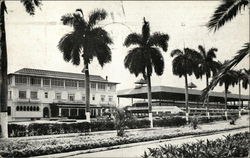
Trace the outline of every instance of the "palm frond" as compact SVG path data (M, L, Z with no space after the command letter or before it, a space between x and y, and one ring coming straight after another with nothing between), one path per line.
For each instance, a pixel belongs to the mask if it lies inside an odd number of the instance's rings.
M95 27L97 28L92 29L89 34L89 35L97 40L96 42L101 41L101 42L107 44L105 45L113 44L113 42L107 31L100 27Z
M200 52L203 56L205 59L206 55L206 51L205 48L201 45L199 45L198 48Z
M210 30L214 29L214 31L215 31L225 24L228 21L232 20L238 13L241 9L248 5L249 1L247 0L223 0L219 7L218 6L214 13L207 25L207 26L209 29Z
M145 70L147 65L146 64L147 59L148 61L147 57L145 57L143 50L144 49L138 48L133 48L135 49L131 49L125 58L124 61L125 68L129 69L130 73L135 74L135 76L138 76L141 72L141 74L145 74ZM148 62L150 62L149 60Z
M97 9L93 11L92 11L89 16L89 19L88 24L90 28L91 26L91 28L95 25L100 21L104 20L107 16L107 12L103 9Z
M96 56L98 61L102 68L104 65L105 64L111 62L112 58L111 56L112 52L111 54L111 49L109 48L107 44L100 42L96 42L95 44L95 48Z
M207 58L211 60L211 59L216 58L216 56L215 52L219 51L218 50L217 48L213 48L209 49L209 51L207 53Z
M60 40L58 45L58 49L63 53L63 57L66 62L69 62L72 58L71 53L73 49L74 34L72 33L71 33L64 35Z
M157 75L159 76L163 74L164 68L164 58L161 53L159 49L157 48L151 48L150 51L152 62L153 67L154 65L154 70Z
M80 57L81 49L80 51L81 47L82 46L78 45L75 44L73 48L71 56L72 56L71 61L73 65L79 65L80 63Z
M61 18L62 23L63 21L63 25L66 25L73 26L74 22L74 18L73 14L65 14L67 15L63 15Z
M165 51L166 52L168 47L168 43L167 43L169 39L169 36L167 34L159 33L161 32L157 32L155 33L149 38L148 45L151 46L158 46L162 48L164 52Z
M184 55L184 54L180 49L176 49L171 52L171 57L182 55Z
M149 22L145 20L145 16L143 19L143 21L142 34L142 38L143 44L145 44L146 45L150 36L150 29Z
M125 46L128 47L131 45L142 45L142 36L136 33L132 33L128 35L125 40L124 43Z
M41 0L20 0L21 2L24 6L26 10L26 12L30 14L30 15L34 15L35 13L35 9L36 7L40 7L42 5Z

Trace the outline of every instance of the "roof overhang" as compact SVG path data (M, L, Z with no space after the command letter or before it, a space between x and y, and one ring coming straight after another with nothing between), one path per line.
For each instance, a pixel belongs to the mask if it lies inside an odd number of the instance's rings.
M185 89L183 88L172 87L164 86L154 86L150 89L152 89L152 99L167 100L173 100L184 101L185 99ZM144 86L143 87L131 89L127 89L119 91L117 97L122 98L130 98L147 99L147 88L148 87ZM224 93L218 92L210 92L209 97L209 101L214 102L223 102L224 100ZM199 90L189 89L189 100L192 101L200 101L200 96L202 92L203 91ZM228 99L226 100L231 101L238 101L238 95L236 94L227 94ZM246 101L250 100L248 95L241 95L241 99L242 101Z

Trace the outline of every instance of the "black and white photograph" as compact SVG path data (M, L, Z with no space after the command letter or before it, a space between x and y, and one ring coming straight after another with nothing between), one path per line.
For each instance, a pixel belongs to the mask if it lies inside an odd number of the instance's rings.
M250 66L249 19L250 0L178 0L152 1L126 0L104 1L84 0L0 0L0 158L16 157L47 158L250 158Z

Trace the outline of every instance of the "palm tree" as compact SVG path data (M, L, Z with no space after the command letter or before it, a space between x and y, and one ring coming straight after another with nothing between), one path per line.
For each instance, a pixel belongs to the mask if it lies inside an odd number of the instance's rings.
M229 86L233 86L234 88L235 83L236 85L238 81L237 78L237 73L233 70L228 70L221 78L219 82L220 87L221 86L224 84L225 91L224 89L225 96L224 101L225 99L225 114L227 120L227 97ZM227 64L228 61L225 61L224 64L221 64L221 67L223 67L223 65Z
M98 22L103 20L107 17L107 13L104 9L99 9L92 11L89 15L88 20L85 20L81 9L77 9L75 13L62 16L61 20L63 23L63 25L68 25L73 27L73 31L63 36L59 42L58 46L59 50L63 53L63 57L66 62L71 61L73 65L80 65L80 57L82 57L84 65L85 76L86 104L86 120L90 123L90 97L89 76L89 65L92 61L95 56L102 67L107 63L111 62L111 50L109 45L113 43L107 32L102 28L96 25Z
M150 31L149 22L144 19L146 18L144 18L142 30L142 34L132 33L127 36L124 43L125 46L128 47L132 45L136 45L136 47L133 47L128 53L124 60L124 62L125 68L129 68L130 73L135 74L135 76L142 74L144 78L147 82L148 92L148 102L150 126L152 129L153 127L152 108L151 101L152 103L151 86L151 76L154 68L155 73L158 75L162 75L164 70L164 60L159 48L157 47L160 47L163 51L167 51L169 36L166 34L161 33L157 32L152 35L150 35Z
M184 48L184 49L182 52L180 49L176 49L171 52L171 57L175 57L174 58L172 62L172 67L173 74L178 76L180 77L184 76L185 80L185 99L186 115L186 119L188 123L189 118L188 102L188 74L189 76L191 75L195 72L197 72L198 63L200 55L194 50L189 48ZM197 75L196 77L198 77Z
M7 58L7 48L6 41L5 22L5 12L7 12L7 8L5 4L5 0L0 0L0 37L1 41L0 52L1 61L0 59L0 111L1 131L1 137L6 138L8 137L7 117L7 102L8 94L7 73L8 69ZM26 10L26 12L30 14L30 15L34 15L35 11L35 8L40 6L41 4L41 0L21 0L21 2L24 6Z
M206 79L206 87L210 86L209 85L209 79L212 75L213 73L213 77L216 74L217 70L217 65L218 65L216 61L213 60L217 57L216 56L215 52L217 52L217 48L210 48L207 52L203 46L199 45L198 47L200 56L199 59L198 72L196 72L198 77L198 78L202 78L203 75L205 75ZM207 94L206 99L206 109L208 118L209 118L208 105L209 101L209 97Z
M207 25L210 31L211 30L217 31L220 28L227 22L232 20L242 9L243 11L248 4L249 6L249 0L223 0L221 4L218 6L210 20ZM211 83L204 91L202 95L202 97L203 99L205 95L216 86L221 78L227 71L231 69L239 63L240 63L242 59L243 59L248 55L250 54L250 43L245 43L245 44L242 49L238 51L237 55L231 59L217 75L211 82Z
M241 82L244 78L244 76L243 69L242 69L235 71L235 72L238 82L237 80L239 88L239 116L241 116L241 109L242 105L240 104L242 104L241 97Z

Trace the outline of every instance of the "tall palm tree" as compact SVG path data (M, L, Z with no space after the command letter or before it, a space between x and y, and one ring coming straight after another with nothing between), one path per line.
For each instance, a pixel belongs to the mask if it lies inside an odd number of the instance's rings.
M63 53L63 57L66 62L71 61L73 65L80 65L80 57L82 57L84 65L85 76L86 104L86 120L90 123L90 97L89 76L89 65L92 61L95 56L102 67L107 63L111 62L111 50L109 45L113 43L108 33L101 27L97 26L98 22L104 20L107 16L107 12L102 9L96 9L90 13L87 20L84 19L83 13L81 9L77 9L75 13L62 16L61 20L63 23L63 25L68 25L73 27L73 31L63 36L59 42L58 46L59 50Z
M220 28L227 22L232 20L238 13L245 9L246 6L249 5L249 0L223 0L221 4L218 6L207 25L210 31L211 30L217 31ZM238 51L237 55L230 60L218 74L211 82L211 83L204 91L202 95L202 97L203 99L205 95L216 86L221 78L227 71L231 69L239 63L240 63L242 59L243 59L248 55L249 57L250 51L250 43L245 43L245 44L242 49Z
M242 105L241 96L241 82L244 78L244 76L243 69L239 69L241 70L235 70L235 72L238 82L237 80L238 84L239 88L238 86L239 89L239 117L241 114L241 109Z
M217 48L210 48L207 52L206 50L203 46L199 45L198 47L199 51L200 52L198 52L200 56L199 59L198 72L196 72L198 77L198 78L202 78L203 75L205 75L206 79L206 87L210 86L209 85L209 79L212 75L214 76L216 74L217 70L217 63L214 59L216 58L216 56L215 52L217 52ZM206 107L207 115L209 118L208 105L209 101L209 97L207 94L206 99Z
M189 48L184 48L184 50L176 49L171 52L171 57L175 57L174 58L172 62L172 67L173 74L178 76L180 77L184 76L185 80L185 101L186 113L186 117L187 123L189 119L188 100L189 100L188 95L188 74L189 76L191 75L195 72L197 72L198 63L200 55L194 50ZM197 75L196 77L198 77Z
M227 120L227 97L229 86L233 86L234 87L237 83L238 82L237 77L237 73L233 70L228 70L221 78L219 82L220 87L221 86L224 84L225 91L224 89L225 97L224 99L225 103L225 114ZM225 61L224 64L221 64L221 67L223 67L223 65L227 64L228 61Z
M1 132L1 137L6 138L8 137L7 116L7 102L8 94L7 73L8 71L7 54L6 33L5 30L5 13L7 13L7 8L5 4L5 0L0 0L0 41L1 39L0 54L1 59L0 62L0 118ZM26 10L26 12L30 14L30 15L34 15L35 13L35 8L40 6L41 4L41 0L20 0L21 2L24 6Z
M151 86L151 76L154 68L155 73L158 75L162 75L164 70L164 61L163 57L159 48L166 52L167 51L169 36L166 34L161 33L157 32L152 35L150 35L150 29L149 22L144 19L146 18L144 18L142 30L142 34L132 33L127 36L124 42L124 46L128 47L132 45L136 45L136 47L133 47L128 53L124 60L124 62L125 68L129 68L130 73L135 74L135 76L142 74L144 78L147 82L148 92L148 102L150 126L152 129L153 127L152 108L151 101L152 103Z

